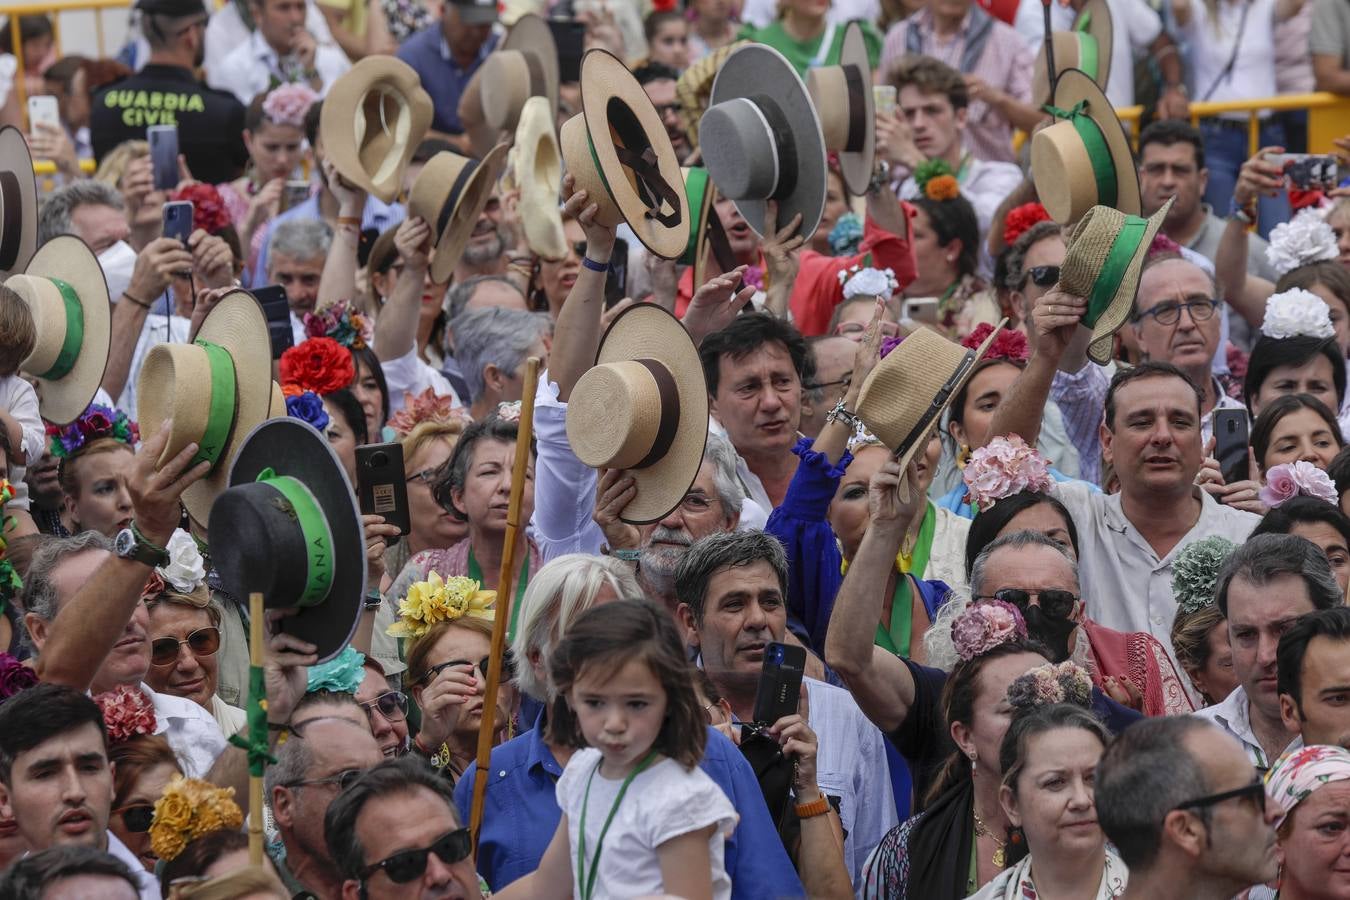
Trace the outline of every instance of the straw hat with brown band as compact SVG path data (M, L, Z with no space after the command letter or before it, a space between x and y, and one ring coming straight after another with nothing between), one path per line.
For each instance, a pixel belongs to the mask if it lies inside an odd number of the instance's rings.
M0 278L9 273L24 270L36 249L37 217L37 190L31 155L22 132L11 126L0 127Z
M861 196L866 193L873 174L875 146L875 117L871 67L861 25L850 21L844 34L839 65L814 67L807 71L806 83L820 120L827 150L837 152L842 176L850 195Z
M421 85L419 76L409 65L392 56L380 55L363 58L333 83L321 108L320 131L324 146L324 155L344 178L386 203L392 202L401 190L404 171L432 121L433 111L432 101Z
M411 215L423 218L432 227L432 240L435 251L431 266L431 275L436 284L448 281L479 216L487 202L506 162L507 144L499 144L480 161L448 151L442 151L428 161L413 184L409 196L408 208Z
M716 187L708 176L707 170L701 167L684 167L682 172L686 194L689 202L691 227L689 243L678 262L682 265L694 266L693 283L696 289L705 282L707 260L710 253L718 265L719 274L731 271L735 266L735 260L724 228L715 208L718 197Z
M485 123L497 132L514 132L527 99L538 96L546 99L551 114L556 115L559 86L559 68L557 48L550 28L544 19L534 14L525 14L513 25L499 48L485 59L481 67L480 99Z
M699 124L706 109L717 73L727 56L735 50L750 43L749 41L738 41L715 50L692 65L682 73L676 84L676 99L680 106L678 113L681 125L692 149L699 147Z
M663 122L645 91L622 61L603 49L591 49L582 58L580 82L583 112L564 122L560 136L566 170L574 175L576 188L586 190L590 201L598 205L595 221L611 229L625 220L646 249L665 259L677 259L685 250L689 240L690 221L688 201L681 187L680 166Z
M1106 0L1089 0L1076 16L1071 31L1053 31L1052 44L1056 65L1059 71L1077 68L1096 81L1103 91L1108 88L1113 50L1113 19ZM1043 44L1037 55L1033 77L1033 106L1039 109L1050 101L1050 87L1047 75L1046 51Z

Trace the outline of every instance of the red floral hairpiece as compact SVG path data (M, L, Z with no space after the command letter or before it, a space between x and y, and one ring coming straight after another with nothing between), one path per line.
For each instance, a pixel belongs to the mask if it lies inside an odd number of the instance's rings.
M113 690L96 695L93 699L101 709L110 743L117 743L138 735L151 735L155 733L157 722L153 704L140 688L123 685Z
M294 385L322 396L350 386L355 378L355 367L350 351L330 337L312 337L284 351L280 361L280 376L283 387Z
M1004 246L1011 246L1021 235L1040 222L1050 220L1050 216L1042 204L1038 202L1030 202L1016 207L1009 211L1005 217L1004 228Z
M1029 357L1029 346L1026 336L1022 331L1004 328L999 331L983 358L988 359L1004 359L1018 363L1025 363ZM962 346L971 349L978 349L994 331L994 327L988 323L981 323L961 341Z
M193 229L201 229L212 235L218 234L221 230L232 225L232 221L225 207L223 199L216 188L212 185L200 182L192 182L172 192L169 199L176 201L187 201L193 203Z

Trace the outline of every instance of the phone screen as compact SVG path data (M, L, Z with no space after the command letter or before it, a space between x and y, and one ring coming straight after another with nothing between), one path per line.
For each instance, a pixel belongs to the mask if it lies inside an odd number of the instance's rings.
M179 148L176 126L166 125L154 125L147 128L147 138L150 148L153 170L154 186L156 190L171 190L176 187L179 181L178 158Z
M294 337L288 300L284 288L279 285L271 285L256 289L252 292L262 307L268 324L273 359L278 360L285 351L294 345Z
M175 201L164 204L162 214L162 236L177 239L186 245L192 231L194 211L194 204L189 201Z
M617 238L611 256L605 284L605 299L607 307L613 306L623 299L626 294L626 289L629 249L627 241L622 238Z

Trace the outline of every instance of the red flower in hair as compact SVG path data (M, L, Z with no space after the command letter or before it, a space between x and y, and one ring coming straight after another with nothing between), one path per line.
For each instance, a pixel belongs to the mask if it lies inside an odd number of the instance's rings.
M194 206L193 227L214 235L233 224L217 189L213 185L197 182L192 182L173 192L170 196L171 200L192 202Z
M1181 249L1180 245L1169 237L1159 231L1155 236L1151 244L1147 256L1151 257L1162 254L1180 254Z
M1019 236L1041 221L1049 221L1051 217L1040 202L1030 202L1014 208L1007 213L1004 224L1004 246L1009 246L1015 242Z
M984 357L986 359L1005 359L1019 363L1026 362L1029 357L1029 346L1025 334L1019 330L1005 329L999 331ZM961 341L962 346L971 349L978 349L995 329L988 323L981 323Z
M280 361L281 382L286 385L297 385L303 390L309 390L321 396L349 387L355 378L355 370L351 352L331 338L315 336L285 351Z
M1307 207L1315 207L1320 204L1325 195L1321 190L1305 190L1294 188L1289 188L1288 193L1291 210L1295 212Z

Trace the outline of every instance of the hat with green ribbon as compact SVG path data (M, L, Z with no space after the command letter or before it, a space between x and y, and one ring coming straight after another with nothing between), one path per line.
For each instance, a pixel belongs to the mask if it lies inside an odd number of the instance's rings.
M276 418L258 425L242 440L229 475L229 487L216 500L210 515L209 532L218 536L212 545L212 560L228 593L241 599L260 591L267 609L294 608L297 612L282 619L281 630L316 645L319 664L333 658L350 642L360 616L367 573L362 521L344 469L324 436L307 423L295 418Z
M682 171L685 192L688 200L691 226L688 244L678 262L682 265L694 266L693 283L696 287L703 284L709 252L714 258L723 274L736 266L724 228L715 209L718 193L706 169L701 167L683 167Z
M28 303L36 329L36 345L21 365L21 370L35 379L42 418L58 426L72 422L91 404L103 378L109 353L111 310L106 282L95 254L79 237L63 234L45 243L32 257L23 274L11 276L3 283Z
M1141 213L1140 186L1130 143L1110 103L1095 81L1078 69L1064 69L1057 78L1053 103L1046 109L1056 117L1056 122L1034 134L1031 151L1032 173L1040 200L1055 221L1067 225L1077 221L1093 206L1112 207L1124 213L1137 216Z
M1075 18L1071 30L1054 32L1051 39L1057 71L1063 71L1071 68L1080 70L1096 81L1104 92L1108 87L1113 49L1113 19L1106 0L1089 0ZM1033 105L1038 108L1050 101L1045 48L1043 43L1037 55L1033 77Z
M12 126L0 127L0 277L12 272L23 271L36 248L38 196L31 155L23 132Z
M1103 365L1111 360L1113 345L1112 336L1129 318L1143 265L1152 242L1174 201L1170 198L1154 215L1147 219L1104 206L1093 207L1078 222L1068 240L1066 256L1061 266L1059 286L1070 294L1087 298L1088 307L1080 323L1093 331L1087 354L1093 361Z
M200 445L193 464L208 461L212 466L206 477L188 487L181 497L197 531L207 524L212 504L227 485L229 464L245 433L271 415L273 398L271 350L266 319L255 297L238 289L224 296L203 320L193 343L168 343L156 345L147 353L137 382L138 410L142 434L148 437L158 433L166 421L173 420L169 439L157 464L163 466L191 442Z

